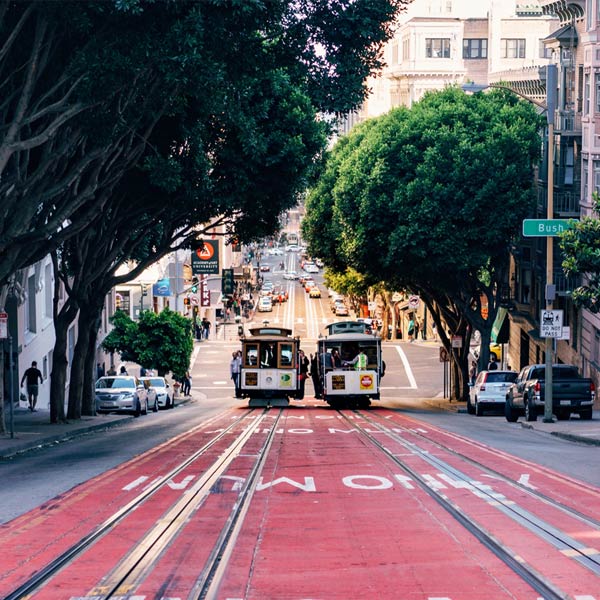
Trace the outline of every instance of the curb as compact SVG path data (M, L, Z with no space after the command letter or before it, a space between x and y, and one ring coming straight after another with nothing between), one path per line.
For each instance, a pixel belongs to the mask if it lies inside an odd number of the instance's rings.
M84 427L79 427L70 431L65 431L39 439L32 440L28 442L19 442L17 447L13 449L5 449L0 456L0 461L11 458L30 451L50 446L98 431L110 429L128 422L135 418L132 416L124 416L123 418L114 420L109 422L95 424Z

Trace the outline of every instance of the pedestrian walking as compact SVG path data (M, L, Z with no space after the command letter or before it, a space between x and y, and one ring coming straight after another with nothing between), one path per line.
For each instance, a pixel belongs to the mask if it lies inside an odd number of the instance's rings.
M236 399L241 397L240 391L240 380L242 359L242 355L241 351L234 351L232 354L232 359L230 363L230 372L231 378L234 383L235 395Z
M210 331L211 327L211 323L205 316L202 320L202 324L203 336L204 339L209 339Z
M126 367L123 364L120 368L120 370L119 374L122 375L127 376L128 374Z
M184 396L189 396L191 392L191 387L192 379L190 374L187 370L183 378L182 387L182 392Z
M477 364L476 360L471 362L471 367L469 373L469 383L472 387L475 383L475 382L477 375Z
M26 388L29 406L29 410L32 412L36 412L36 406L39 390L39 384L43 383L43 379L42 374L37 367L37 362L33 361L30 367L25 371L21 380L21 388L26 381Z
M490 357L490 360L488 364L487 370L489 371L498 369L498 365L496 359L496 357L493 353Z
M318 354L311 355L310 368L310 374L312 379L315 392L315 399L321 399L323 392L322 386L320 378L320 371L318 361Z
M303 350L299 350L298 365L298 376L300 392L300 399L304 398L306 380L308 377L310 362L306 356Z

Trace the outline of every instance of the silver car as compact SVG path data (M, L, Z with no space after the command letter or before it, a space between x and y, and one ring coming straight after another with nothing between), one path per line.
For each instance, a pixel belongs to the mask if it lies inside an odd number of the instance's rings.
M131 413L135 416L148 413L148 395L147 388L144 383L134 376L119 375L102 377L96 382L95 389L96 409L97 413L101 413L122 412Z
M506 401L506 396L513 382L517 379L518 373L510 370L484 370L479 373L474 384L470 389L470 393L467 408L468 413L482 416L486 409L503 409Z
M168 409L173 408L175 404L171 389L164 377L154 376L140 377L140 379L148 383L150 387L156 395L158 407Z

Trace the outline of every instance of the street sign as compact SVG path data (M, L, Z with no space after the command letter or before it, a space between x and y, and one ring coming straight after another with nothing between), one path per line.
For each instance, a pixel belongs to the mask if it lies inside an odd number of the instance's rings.
M5 312L0 312L0 339L6 339L8 336L8 314Z
M559 235L572 227L576 220L570 219L525 219L523 222L523 236L528 237L554 237Z
M198 240L192 245L191 260L192 271L193 275L208 274L219 274L219 240Z
M563 333L563 310L541 310L540 327L540 338L561 338Z
M449 355L445 347L441 346L440 348L439 346L439 361L442 362L448 362L449 360Z
M454 348L462 348L462 337L459 335L452 335L451 340L451 346Z

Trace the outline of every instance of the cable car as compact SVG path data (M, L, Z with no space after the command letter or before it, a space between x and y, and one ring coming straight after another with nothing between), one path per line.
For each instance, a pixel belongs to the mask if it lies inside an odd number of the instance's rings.
M361 321L344 321L327 325L328 335L319 339L317 345L317 368L313 375L313 380L318 388L317 394L334 408L367 408L373 400L380 400L380 383L385 371L385 364L382 358L381 340L379 336L367 333L368 325ZM365 358L358 358L361 353Z
M249 398L249 407L284 406L289 406L289 398L300 399L304 396L298 377L298 353L300 345L300 338L292 336L292 329L266 326L250 329L250 336L241 338L242 346L242 363L240 375L240 395L244 398Z

